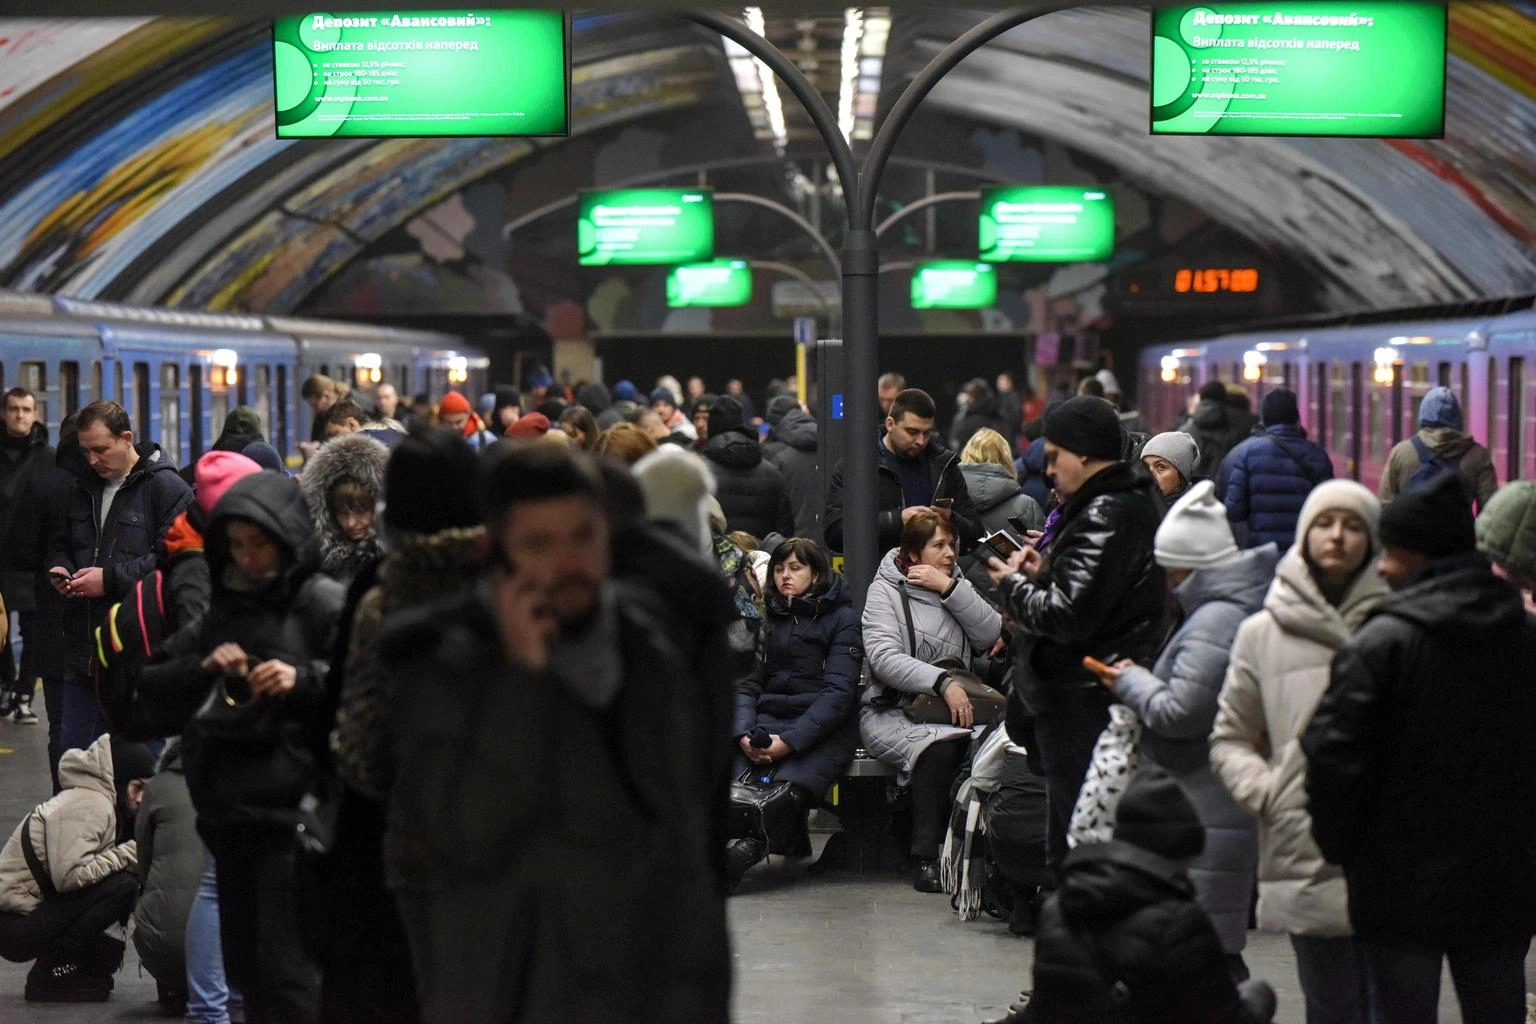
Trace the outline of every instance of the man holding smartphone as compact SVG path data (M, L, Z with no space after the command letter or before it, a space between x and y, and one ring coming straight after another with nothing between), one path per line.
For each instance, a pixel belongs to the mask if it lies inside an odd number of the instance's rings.
M191 499L193 492L155 442L137 443L127 412L117 402L96 401L81 409L76 417L78 454L61 452L59 463L74 472L76 479L66 501L65 512L49 540L45 566L54 589L66 599L64 633L66 650L60 742L62 750L88 747L100 733L99 712L90 680L91 632L111 602L122 599L136 581L152 570L154 546Z
M1017 741L1033 732L1046 780L1049 805L1048 856L1053 867L1067 854L1066 830L1098 737L1108 722L1109 694L1083 664L1085 655L1110 663L1126 657L1142 663L1155 654L1163 635L1165 585L1153 556L1155 534L1164 508L1154 485L1120 460L1123 432L1113 406L1087 395L1064 402L1045 418L1046 464L1064 501L1060 527L1047 555L1028 545L1006 560L991 558L988 571L1004 602L1005 611L1025 639L1009 702L1008 729Z

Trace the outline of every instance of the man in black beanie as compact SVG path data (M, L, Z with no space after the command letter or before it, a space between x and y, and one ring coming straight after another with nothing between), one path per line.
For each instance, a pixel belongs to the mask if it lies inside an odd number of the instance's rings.
M1204 846L1204 831L1193 805L1177 780L1164 769L1148 763L1136 773L1118 804L1113 841L1078 846L1062 865L1060 886L1042 907L1034 957L1032 994L996 1024L1044 1024L1048 1022L1137 1021L1268 1022L1275 1011L1275 993L1263 981L1234 982L1215 929L1195 898L1186 868Z
M746 426L741 405L731 395L713 399L705 421L695 420L705 441L699 451L716 481L716 495L730 531L742 531L762 539L775 531L785 537L793 535L795 527L794 511L779 468L766 458L755 431Z
M1046 465L1064 502L1058 531L1046 556L1028 546L1007 562L991 558L988 571L1024 641L1013 645L1020 655L1009 704L1008 729L1017 742L1025 742L1032 725L1049 796L1048 849L1050 864L1058 866L1067 853L1066 830L1097 739L1108 721L1109 694L1083 665L1085 655L1111 664L1124 658L1144 662L1155 654L1162 638L1165 601L1163 573L1153 559L1153 539L1165 508L1154 483L1120 460L1122 430L1114 408L1099 398L1079 397L1065 401L1047 415L1044 427Z
M1526 616L1519 593L1476 552L1470 493L1460 474L1446 474L1401 495L1383 511L1379 530L1384 549L1376 570L1394 589L1334 659L1330 684L1300 741L1308 762L1306 786L1315 839L1327 861L1342 865L1348 884L1350 914L1374 1000L1372 1021L1382 1024L1435 1019L1443 958L1449 958L1464 1021L1519 1021L1525 1005L1524 962L1536 924L1536 626Z

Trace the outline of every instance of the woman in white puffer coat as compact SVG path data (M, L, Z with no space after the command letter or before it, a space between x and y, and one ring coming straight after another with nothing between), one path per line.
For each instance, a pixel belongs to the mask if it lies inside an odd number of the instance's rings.
M1329 684L1332 658L1388 592L1374 570L1380 507L1377 499L1358 483L1336 480L1323 483L1310 493L1299 516L1296 542L1281 559L1263 609L1242 623L1234 643L1211 740L1211 766L1237 802L1260 819L1259 926L1291 935L1310 1024L1367 1020L1368 998L1349 919L1346 883L1341 867L1326 862L1313 839L1305 789L1306 759L1298 740Z

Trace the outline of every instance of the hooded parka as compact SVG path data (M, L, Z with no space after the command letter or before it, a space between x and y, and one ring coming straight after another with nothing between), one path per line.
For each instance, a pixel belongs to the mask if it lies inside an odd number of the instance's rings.
M936 742L971 736L972 730L952 725L921 725L913 723L895 704L902 694L933 694L945 671L932 663L942 658L959 657L969 663L969 655L986 652L1001 634L1001 617L960 573L958 562L951 573L955 582L947 596L909 584L896 562L900 549L892 549L882 559L867 596L861 624L871 679L862 696L859 721L863 746L882 761L899 769L900 783L905 784L919 756ZM916 651L909 638L903 593L910 608Z
M1240 953L1245 945L1252 885L1257 859L1255 823L1249 812L1238 806L1210 770L1208 742L1233 640L1243 620L1259 608L1272 581L1278 553L1272 544L1243 552L1226 563L1193 572L1172 591L1184 619L1162 649L1151 671L1136 665L1122 672L1115 685L1116 698L1136 712L1143 725L1140 749L1143 756L1172 773L1183 786L1206 832L1205 847L1188 870L1199 902L1210 917L1228 954Z
M847 768L859 741L855 711L863 653L860 623L843 577L835 574L826 590L817 595L786 597L774 589L766 595L765 656L757 670L738 687L733 735L737 739L760 726L782 737L795 753L777 765L774 780L798 783L819 798ZM738 758L738 771L746 769L745 758Z
M25 437L14 437L0 426L0 540L9 536L12 522L28 477L37 470L51 467L54 462L54 451L48 444L48 433L43 423L37 421ZM34 585L36 573L26 568L14 566L8 550L3 556L4 569L0 574L0 589L6 609L12 611L32 611L35 607Z
M793 509L794 521L794 535L822 541L820 519L825 509L818 466L818 426L815 420L798 407L786 413L779 423L772 427L762 447L764 456L779 469Z
M319 542L322 572L347 583L362 570L379 560L381 549L376 530L359 541L348 540L331 510L330 492L338 483L347 482L360 483L377 501L383 492L384 469L390 455L386 445L361 432L339 436L325 443L306 464L300 482Z
M206 852L196 830L196 816L186 784L178 743L173 742L162 757L158 770L147 786L134 822L141 893L134 911L133 943L142 965L151 975L173 990L185 986L187 921L204 871Z
M731 429L707 439L700 452L715 478L715 492L730 531L743 531L761 540L773 532L788 537L794 533L795 520L788 493L778 467L764 458L762 448L754 436L742 429Z

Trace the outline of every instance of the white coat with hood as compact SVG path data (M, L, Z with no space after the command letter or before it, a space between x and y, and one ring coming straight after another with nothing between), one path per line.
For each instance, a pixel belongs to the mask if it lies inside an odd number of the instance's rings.
M1301 553L1306 533L1317 516L1331 506L1356 511L1350 505L1310 500L1298 524L1297 543L1281 558L1263 609L1243 622L1235 639L1211 740L1210 758L1213 770L1237 802L1259 818L1259 926L1266 930L1321 937L1351 935L1345 881L1341 867L1326 862L1312 837L1305 788L1307 764L1298 740L1329 684L1331 660L1388 591L1375 573L1373 550L1337 608L1325 598ZM1344 481L1322 485L1341 489ZM1364 500L1375 501L1360 487Z
M861 623L867 663L872 679L863 696L860 709L861 739L866 749L882 761L899 769L898 783L905 784L919 755L935 742L969 736L972 730L955 726L914 724L900 709L889 705L902 693L931 693L944 671L931 664L941 658L986 652L1001 634L1001 617L960 573L958 563L951 572L957 582L947 596L909 584L895 562L899 550L893 549L883 557L867 595ZM914 656L901 596L904 589L909 599L917 651Z
M83 889L121 871L136 867L136 845L132 840L117 845L117 818L110 737L103 735L85 750L75 749L64 752L59 765L61 791L23 819L0 851L0 911L27 915L37 909L44 898L22 852L22 829L30 828L33 847L42 861L57 892L64 893Z

